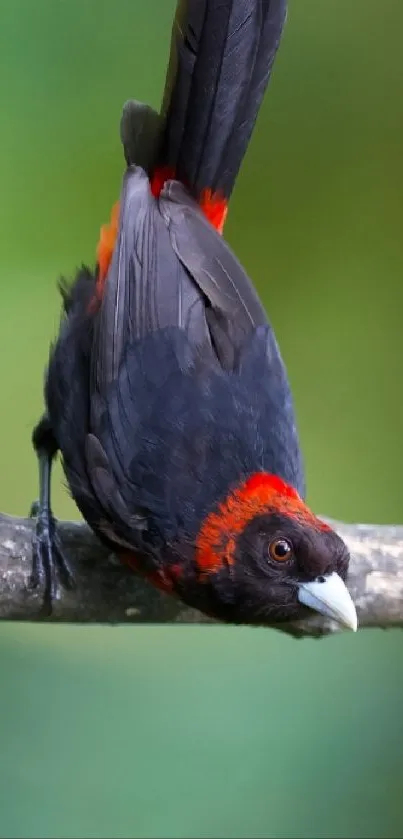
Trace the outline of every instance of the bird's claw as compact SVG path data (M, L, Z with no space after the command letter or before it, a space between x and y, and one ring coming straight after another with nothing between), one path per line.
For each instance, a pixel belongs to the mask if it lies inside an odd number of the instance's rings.
M32 544L32 570L29 583L31 589L43 588L44 592L41 614L48 616L52 613L53 602L59 598L61 586L68 589L74 588L74 577L61 545L56 526L56 521L49 509L41 509L39 502L34 502L31 507L30 518L36 518L35 531Z

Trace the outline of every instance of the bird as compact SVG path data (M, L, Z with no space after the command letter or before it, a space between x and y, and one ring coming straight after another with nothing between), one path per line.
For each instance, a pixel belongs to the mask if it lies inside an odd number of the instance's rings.
M86 523L127 569L129 586L135 572L159 589L225 624L257 626L275 625L318 612L355 631L358 617L346 584L350 554L341 536L307 506L304 464L288 374L275 333L255 287L223 234L230 199L270 78L287 17L287 0L179 0L174 18L166 81L160 112L135 99L124 103L119 130L125 162L119 199L113 207L109 223L101 227L94 268L82 265L72 280L61 279L62 315L59 333L50 348L44 384L44 412L31 435L39 466L39 499L31 508L35 521L31 586L43 588L43 609L50 616L63 586L75 587L71 565L61 543L51 503L51 477L53 460L60 452L68 489Z

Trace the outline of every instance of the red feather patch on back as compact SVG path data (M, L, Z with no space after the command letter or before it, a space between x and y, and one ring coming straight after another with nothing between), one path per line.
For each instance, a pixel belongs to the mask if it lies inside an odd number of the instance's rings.
M198 202L203 212L208 220L217 231L222 234L225 221L228 209L227 201L219 195L212 192L211 189L206 188L202 192ZM171 167L162 167L155 172L151 180L151 191L155 198L158 198L166 182L175 179L175 170Z
M221 234L222 234L228 210L228 205L226 200L218 195L213 193L210 189L207 189L202 192L199 202L200 206L206 217L215 229Z
M98 268L97 287L96 292L98 299L102 298L104 283L112 257L118 232L120 206L118 201L113 206L109 224L101 226L100 236L97 248L97 258Z
M154 197L158 198L165 184L169 180L175 180L175 171L173 167L164 166L160 168L155 171L151 179L150 184L151 191Z
M265 473L256 473L231 492L224 501L220 503L216 511L211 512L203 523L196 541L196 562L201 575L217 572L221 568L234 563L237 537L254 517L272 512L283 514L295 518L309 527L319 531L332 530L329 526L316 517L304 503L295 489L276 476Z

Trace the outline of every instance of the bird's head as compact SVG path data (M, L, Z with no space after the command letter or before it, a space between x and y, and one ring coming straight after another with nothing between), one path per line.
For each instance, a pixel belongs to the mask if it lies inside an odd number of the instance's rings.
M345 544L335 531L313 514L293 488L275 476L258 473L230 493L226 499L205 520L197 538L196 560L200 582L210 582L230 619L252 624L267 624L303 617L307 607L323 614L354 630L358 627L356 610L345 583L349 561L349 553Z

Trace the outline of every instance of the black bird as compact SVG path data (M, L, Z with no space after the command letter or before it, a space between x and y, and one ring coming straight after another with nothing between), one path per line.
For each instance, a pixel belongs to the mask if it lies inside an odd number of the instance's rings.
M233 623L268 624L302 616L307 605L356 629L356 612L345 583L350 556L342 539L304 505L304 473L289 381L276 339L255 289L221 234L230 197L266 89L286 16L286 0L189 0L178 3L166 88L160 116L140 102L125 105L120 131L127 165L119 204L114 208L110 225L102 229L95 270L83 267L71 285L62 283L64 314L58 337L51 351L45 387L46 413L32 435L40 466L40 497L34 549L33 584L44 582L46 610L57 595L58 579L71 584L71 575L60 545L50 505L50 463L60 449L68 485L81 513L100 539L127 563L158 586L216 618Z

